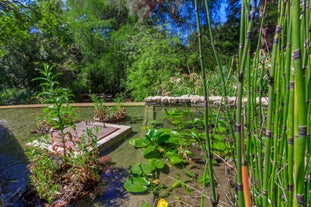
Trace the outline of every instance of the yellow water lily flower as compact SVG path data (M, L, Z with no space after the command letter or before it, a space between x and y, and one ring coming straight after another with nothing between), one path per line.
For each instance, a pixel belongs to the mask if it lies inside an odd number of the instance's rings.
M158 201L157 206L158 207L168 207L168 202L164 199L162 198Z

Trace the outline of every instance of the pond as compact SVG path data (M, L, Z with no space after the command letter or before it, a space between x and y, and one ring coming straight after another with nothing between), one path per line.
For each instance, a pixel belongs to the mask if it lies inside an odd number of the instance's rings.
M109 156L109 161L113 167L109 169L104 170L101 184L103 186L102 191L98 197L82 203L78 206L108 206L112 207L123 206L140 206L143 202L154 203L152 195L132 195L126 192L123 187L123 183L128 174L128 169L135 163L143 161L140 150L136 150L128 144L128 139L144 137L146 130L146 126L155 120L160 123L164 118L163 107L142 107L126 107L126 111L128 115L127 119L117 124L127 125L132 127L132 133L128 135L102 151L100 156ZM26 189L26 186L29 182L29 170L26 168L29 162L24 152L26 148L25 146L30 137L39 136L31 132L35 129L37 117L41 116L42 108L23 108L21 109L0 109L0 159L1 163L0 168L0 206L25 206L21 198ZM94 107L75 107L75 112L79 120L92 120ZM199 198L194 198L194 200L199 200Z
M29 182L29 172L27 168L28 160L24 152L26 143L29 142L29 138L39 136L31 132L35 129L37 117L41 116L42 108L22 108L18 109L1 109L0 122L0 178L1 182L0 187L0 206L24 206L21 199L22 193L26 190L26 186ZM141 157L138 151L128 144L127 140L131 138L144 136L145 131L142 126L147 125L148 120L154 116L153 111L149 111L144 107L127 107L126 111L128 115L127 119L117 124L127 125L132 127L132 133L102 151L100 156L108 155L110 161L115 167L103 174L102 178L105 189L103 194L98 198L91 202L97 206L127 206L131 198L125 191L122 186L123 180L127 175L128 168L133 164L140 161ZM79 120L92 120L94 107L75 107L74 110ZM161 111L160 107L158 110Z

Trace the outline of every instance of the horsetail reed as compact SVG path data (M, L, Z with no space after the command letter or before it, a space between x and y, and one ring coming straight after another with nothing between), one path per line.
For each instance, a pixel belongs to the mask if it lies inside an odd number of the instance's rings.
M208 4L209 0L205 0L205 7L207 18L208 27L211 45L214 55L217 65L219 73L221 77L222 85L221 90L222 88L222 96L225 97L227 96L226 83L225 76L223 71L223 67L221 63L220 62L219 57L216 50L214 42L214 38L213 36L211 22L210 18L210 14ZM229 108L227 104L225 106L226 112L226 116L228 121L228 125L230 133L231 136L234 137L234 131L233 126L231 122L231 117L229 112ZM220 109L221 105L219 108Z
M212 195L211 200L212 206L217 206L218 204L218 200L215 189L214 179L214 175L212 163L213 154L212 153L211 140L210 140L208 124L209 124L208 113L209 115L208 108L208 103L207 84L207 80L205 74L205 69L203 64L202 45L201 34L200 19L198 9L198 4L197 0L194 1L195 5L196 20L198 33L199 52L200 60L201 72L203 81L204 101L204 117L205 137L206 139L203 148L205 151L207 162L206 164L208 165L205 169L204 173L205 175L208 168L209 177L211 178L210 187ZM203 207L204 205L204 196L202 196L200 205ZM203 184L203 188L204 186L206 184Z
M294 117L297 121L297 127L295 124L294 133L294 184L294 206L305 206L304 195L304 182L305 169L305 156L307 129L307 119L305 99L305 83L302 65L301 54L301 40L299 35L300 27L300 1L296 0L293 0L291 8L292 30L292 58L294 69L295 74L294 85L294 93L295 91L294 99L294 103L295 111Z
M253 2L252 3L252 10L250 14L250 20L247 25L248 25L247 34L244 41L244 46L242 55L243 56L238 59L241 61L239 65L240 66L239 79L238 87L237 102L236 117L235 128L235 132L236 144L235 153L237 176L237 181L238 201L238 205L240 206L244 206L243 182L242 171L242 127L241 123L242 119L242 102L244 79L244 75L246 66L247 58L249 51L249 47L251 35L251 31L253 24L253 20L255 12L255 5L256 5L255 1ZM245 16L244 15L241 19L245 18ZM244 35L239 34L243 37ZM243 32L242 29L241 32ZM241 42L240 45L242 45ZM244 0L243 3L244 5ZM250 4L245 4L248 5Z
M266 25L265 15L271 15L273 9L278 10L274 35L271 49L267 43L263 48L261 41L261 33L258 37L255 53L250 45L253 28L257 2L255 1L243 0L241 4L240 37L240 44L238 50L237 64L239 69L238 80L238 88L236 96L235 127L235 134L231 137L235 138L235 152L234 156L236 167L236 196L234 202L238 206L310 206L311 200L310 192L311 188L310 174L311 170L311 148L310 144L311 116L311 81L309 31L311 19L309 2L296 0L288 1L279 0L278 2L264 2L260 15L260 33ZM222 67L219 61L217 52L215 48L209 17L208 22L211 43L218 69ZM267 95L268 104L267 108L263 107L261 100ZM223 85L225 75L221 69L218 74L222 77ZM204 1L207 14L209 16L208 1ZM201 51L200 29L198 26L200 55ZM216 199L214 187L212 186L213 199ZM207 151L207 157L211 159L211 151ZM247 103L241 102L246 95ZM212 146L210 140L205 144ZM203 72L205 67L200 65ZM222 95L226 95L225 88ZM197 24L200 19L197 15ZM202 75L205 81L204 71Z

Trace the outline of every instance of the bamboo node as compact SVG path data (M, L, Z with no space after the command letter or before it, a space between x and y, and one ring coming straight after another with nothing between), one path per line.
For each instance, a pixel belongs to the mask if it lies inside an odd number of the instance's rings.
M288 187L288 191L293 192L294 188L294 185L293 184L289 184Z
M305 124L304 126L300 126L298 127L299 129L299 135L304 136L308 135L307 134L307 127Z
M296 194L297 203L301 206L305 206L304 195Z
M237 184L237 191L243 191L243 184Z
M248 31L247 34L246 38L249 39L251 38L251 31Z
M268 191L266 190L264 190L263 193L264 196L268 196Z
M242 132L241 131L241 124L236 124L235 127L235 131L238 133Z
M271 138L271 134L272 134L270 130L267 130L266 133L266 138Z
M289 145L293 145L294 141L294 138L292 137L290 138L288 138L288 143Z
M241 82L242 82L242 81L244 77L243 72L241 72L238 78L238 81Z
M275 37L273 40L273 44L278 44L278 37Z
M289 87L288 83L285 87L286 90L288 91L290 87Z
M292 52L293 61L294 60L301 59L301 53L300 48L297 49Z
M279 25L277 25L276 30L275 32L278 33L281 31L282 27Z
M308 48L308 47L310 43L311 42L307 39L304 43L304 48Z

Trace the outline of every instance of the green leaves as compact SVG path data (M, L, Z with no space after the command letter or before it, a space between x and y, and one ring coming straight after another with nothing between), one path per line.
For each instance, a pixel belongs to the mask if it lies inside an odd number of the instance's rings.
M151 165L146 163L137 163L133 165L130 170L133 176L127 179L124 184L124 188L128 191L134 193L139 193L144 192L148 190L150 186L150 182L147 178L152 175L153 169Z
M146 139L152 143L152 144L156 145L160 145L164 143L168 138L169 140L170 135L169 134L165 134L164 131L154 129L150 129L146 134Z
M172 165L176 165L184 163L188 163L187 162L184 158L180 157L178 153L175 152L177 151L170 151L166 153L167 158L168 156L169 161Z
M136 34L129 38L128 51L132 51L128 55L131 63L127 69L127 88L129 92L131 92L135 100L143 100L146 96L155 95L155 91L161 91L166 89L170 78L174 73L177 73L186 61L186 58L176 45L172 45L171 40L162 33L155 29L145 28L143 34L138 30Z
M153 170L151 165L150 164L142 163L138 163L134 164L131 168L131 173L134 175L144 175L148 176L151 175L152 171Z
M67 126L72 125L73 121L72 119L73 113L71 107L69 103L72 97L72 93L69 89L58 87L59 83L54 79L61 74L59 73L54 74L53 71L54 66L50 66L44 62L43 69L39 69L39 73L43 76L33 79L41 81L40 85L43 91L39 93L37 97L41 100L42 103L48 103L53 105L48 107L44 111L47 120L50 121L55 128L62 130Z
M145 192L149 189L150 181L149 181L144 177L140 177L141 176L137 177L132 177L127 179L124 184L124 188L128 191L134 193L140 193Z
M153 169L163 169L165 166L165 161L162 159L149 159L150 164Z
M163 169L165 165L165 163L163 159L150 159L148 163L137 163L132 166L130 170L132 176L126 180L124 184L124 188L128 191L134 193L140 193L145 192L151 189L153 189L154 184L148 180L155 180L153 179L152 179L156 173L159 169Z
M129 139L129 144L130 144L135 147L138 148L143 148L147 147L150 143L149 140L143 139L131 139L130 141Z

